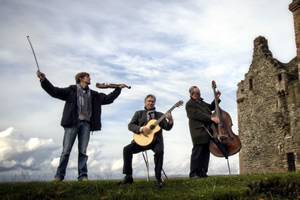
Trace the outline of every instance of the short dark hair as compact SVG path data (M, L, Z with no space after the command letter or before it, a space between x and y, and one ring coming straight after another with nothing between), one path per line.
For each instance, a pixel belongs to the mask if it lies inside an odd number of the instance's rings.
M81 72L77 74L76 74L75 78L76 84L79 84L80 83L80 79L84 78L86 76L91 76L86 72Z
M153 98L156 103L156 98L153 94L149 94L145 97L144 102L146 102L146 101L149 97Z

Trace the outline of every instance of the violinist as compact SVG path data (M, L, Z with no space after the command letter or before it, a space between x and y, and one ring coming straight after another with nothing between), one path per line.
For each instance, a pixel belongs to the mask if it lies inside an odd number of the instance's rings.
M190 179L195 179L208 177L207 173L208 169L210 154L209 147L210 141L210 137L209 135L203 126L205 126L209 131L211 128L211 123L220 123L219 118L212 116L212 112L215 108L215 103L213 100L211 104L206 103L201 96L200 89L196 86L192 86L189 88L190 100L186 104L186 108L187 116L189 120L189 125L190 133L193 145L190 164L190 171L189 175ZM218 102L220 102L219 97L221 94L219 90L215 93L217 94Z
M77 136L78 139L78 181L88 181L88 177L87 162L88 158L87 153L87 148L90 137L90 131L99 131L101 128L101 106L104 105L113 103L116 98L121 94L121 88L125 88L125 84L120 84L114 91L107 95L90 89L89 87L91 80L90 75L85 72L78 73L75 77L76 85L70 85L69 87L61 88L53 86L43 73L38 70L37 72L37 76L40 80L41 86L50 96L65 101L64 111L62 117L61 124L64 128L63 146L59 164L54 180L55 182L64 180L71 150Z

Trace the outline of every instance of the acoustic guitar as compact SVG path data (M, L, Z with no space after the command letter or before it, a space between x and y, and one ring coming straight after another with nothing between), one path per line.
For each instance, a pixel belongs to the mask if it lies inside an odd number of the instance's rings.
M147 137L141 133L135 133L133 134L133 138L136 143L141 146L147 146L151 144L155 139L155 133L157 133L161 128L159 125L160 122L166 117L166 113L169 113L177 107L181 106L183 103L183 101L181 100L174 105L163 115L157 120L155 119L150 120L147 124L146 127L148 127L150 129L150 133L146 136L149 136Z

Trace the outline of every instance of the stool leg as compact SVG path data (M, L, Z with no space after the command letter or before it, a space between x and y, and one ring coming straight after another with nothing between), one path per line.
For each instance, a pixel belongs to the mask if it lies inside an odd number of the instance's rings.
M149 172L149 164L148 160L147 151L146 151L142 152L142 154L146 165L147 175L147 181L148 183L150 179Z
M167 180L168 178L164 170L165 169L162 169L163 175L164 175Z

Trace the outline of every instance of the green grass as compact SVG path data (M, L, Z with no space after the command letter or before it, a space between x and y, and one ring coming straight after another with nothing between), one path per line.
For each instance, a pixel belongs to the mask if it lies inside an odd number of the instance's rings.
M56 199L70 199L75 200L79 199L90 200L96 199L98 200L123 199L134 200L139 199L146 200L151 199L155 200L164 199L174 200L196 199L256 199L260 200L267 199L300 199L300 173L282 173L278 174L265 174L243 175L226 175L211 176L207 178L195 180L191 180L187 178L170 178L165 181L165 186L160 189L156 187L153 180L147 183L146 179L136 179L133 184L118 186L118 180L98 180L86 182L71 181L55 182L36 182L0 183L0 199L3 200Z

